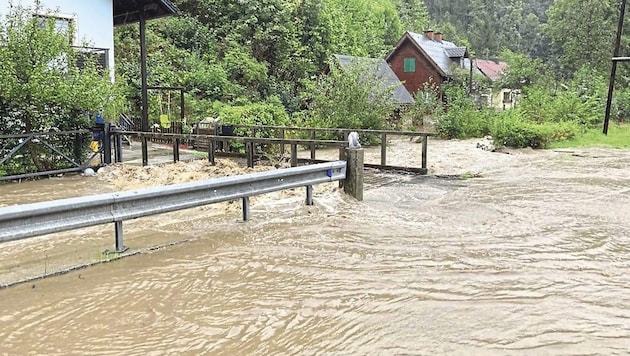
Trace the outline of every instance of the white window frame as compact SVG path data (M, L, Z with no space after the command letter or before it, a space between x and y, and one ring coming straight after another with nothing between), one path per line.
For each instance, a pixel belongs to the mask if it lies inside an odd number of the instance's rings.
M79 46L79 39L78 18L77 13L73 14L54 12L39 12L35 12L33 16L38 18L42 18L46 19L51 18L56 20L60 20L68 22L68 28L72 27L73 31L71 40L72 40L70 44L73 46Z

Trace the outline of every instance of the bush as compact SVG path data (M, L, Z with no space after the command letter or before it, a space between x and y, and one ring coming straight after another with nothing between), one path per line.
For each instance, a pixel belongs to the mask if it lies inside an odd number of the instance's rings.
M573 138L579 131L580 125L574 122L551 122L539 123L524 118L524 114L520 109L515 109L504 112L495 121L491 131L495 146L500 147L504 146L516 148L522 148L526 147L537 148L545 148L553 141L560 141Z
M233 105L216 102L213 106L213 115L218 116L222 124L247 125L284 126L289 125L289 117L281 103L276 97L270 97L266 102L250 103L240 103L240 105ZM267 138L275 137L275 132L271 129L262 129L256 131L256 137ZM248 129L237 128L234 133L238 136L248 136L250 133ZM240 151L244 151L244 144L234 142L230 145ZM262 146L266 151L269 146Z
M462 139L476 137L482 137L489 134L495 116L499 114L491 108L477 109L472 99L468 96L463 88L457 87L448 87L445 91L448 99L448 107L446 111L436 117L436 128L441 137L450 139L455 138Z
M382 78L378 77L376 64L368 61L355 61L341 68L336 62L329 63L330 72L313 80L308 80L303 82L305 89L303 93L303 100L310 110L305 115L305 125L315 127L361 129L382 129L387 118L394 112L395 106L390 103L392 95L393 87L386 86Z

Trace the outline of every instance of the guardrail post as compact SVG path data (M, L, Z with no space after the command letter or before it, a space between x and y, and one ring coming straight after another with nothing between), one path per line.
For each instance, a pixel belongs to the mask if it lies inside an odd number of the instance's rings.
M297 144L291 144L291 167L296 167L298 166L297 153Z
M208 159L212 166L214 166L216 165L215 156L216 144L214 139L212 138L211 137L208 141Z
M344 184L344 191L359 201L363 201L363 177L364 157L364 153L363 149L346 148L347 163L346 176Z
M306 188L306 205L310 206L313 205L313 186L311 185L307 185Z
M427 145L428 137L426 134L423 138L422 147L422 169L425 170L425 174L426 174L427 164Z
M123 243L123 222L121 221L115 221L115 246L116 252L121 253L125 251L126 249Z
M386 133L382 133L381 136L381 165L384 166L386 165L386 157L387 139L387 135Z
M249 197L244 197L242 198L243 212L243 221L248 221L250 217L250 206Z

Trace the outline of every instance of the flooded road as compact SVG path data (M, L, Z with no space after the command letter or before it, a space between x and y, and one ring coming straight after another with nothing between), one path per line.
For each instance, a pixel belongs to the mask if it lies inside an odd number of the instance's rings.
M0 354L166 354L433 355L437 354L486 355L626 355L630 347L630 151L599 149L558 152L515 151L511 154L478 152L473 144L450 142L463 150L450 150L449 142L434 142L429 160L432 177L366 172L364 202L357 202L331 187L317 187L314 207L303 206L303 192L263 197L252 204L252 220L241 224L239 206L222 206L220 214L212 208L196 209L138 220L126 225L126 242L133 248L180 240L187 242L61 275L0 290ZM35 255L50 256L57 252L56 263L77 263L113 244L113 226L68 233L61 238L43 237L0 245L0 272L5 280L22 277L15 272L23 268L34 273L43 266ZM34 182L19 198L6 186L0 186L3 203L15 203L22 199L40 200L49 183ZM92 183L94 190L105 189L98 180L70 179L56 190L78 195ZM458 174L472 179L438 178Z

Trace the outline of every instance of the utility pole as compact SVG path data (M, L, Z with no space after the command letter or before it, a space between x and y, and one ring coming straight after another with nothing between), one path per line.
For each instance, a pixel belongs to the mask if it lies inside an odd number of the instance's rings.
M622 0L620 7L620 14L613 56L612 61L612 66L607 99L604 123L603 128L603 133L607 136L609 123L613 92L616 73L617 62L624 61L630 61L630 57L619 57L620 45L624 19L625 13L626 0Z

